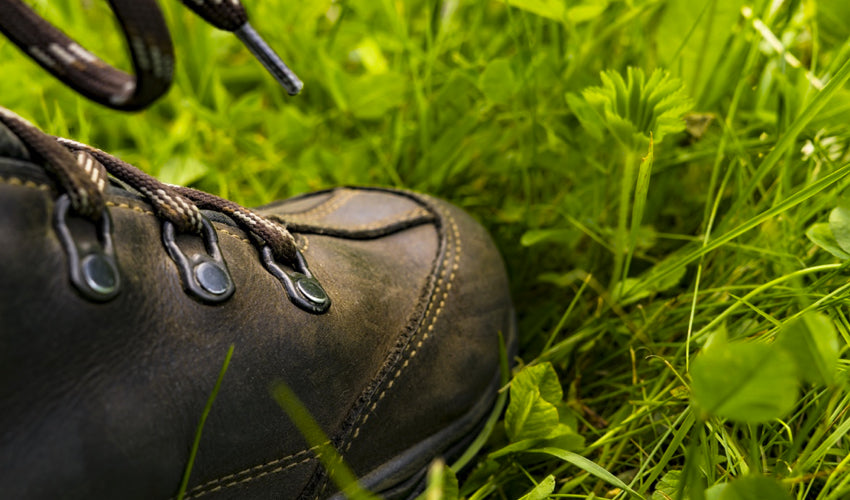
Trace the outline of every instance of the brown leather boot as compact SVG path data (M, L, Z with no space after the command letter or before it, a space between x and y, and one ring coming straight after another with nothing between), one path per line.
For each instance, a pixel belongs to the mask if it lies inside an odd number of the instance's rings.
M5 498L171 498L177 493L200 418L231 344L235 350L205 425L186 498L326 498L338 491L316 454L271 393L280 381L291 388L365 487L389 498L407 498L419 490L426 467L437 457L457 458L476 434L493 408L500 380L499 333L513 343L512 310L503 263L486 232L464 212L442 201L411 192L374 188L341 188L297 197L251 211L201 192L164 185L101 151L47 136L4 109L0 114L0 442L0 490Z

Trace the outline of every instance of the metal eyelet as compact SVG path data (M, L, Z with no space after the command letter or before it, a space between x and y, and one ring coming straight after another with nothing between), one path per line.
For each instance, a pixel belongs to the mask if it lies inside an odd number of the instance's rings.
M202 237L207 254L195 254L190 257L178 247L175 237L175 227L170 221L164 221L162 225L162 239L168 253L177 266L184 289L187 293L204 302L213 303L223 302L232 296L235 290L235 286L221 252L218 242L217 235L212 225L206 218L202 218Z
M284 271L275 261L270 247L264 246L261 251L262 260L268 271L282 283L291 301L300 308L315 314L323 314L328 310L331 304L330 298L320 283L313 277L301 252L296 250L296 262L293 268L293 272Z
M77 290L85 297L93 301L104 302L111 300L120 292L120 276L111 236L112 230L111 219L107 210L103 210L100 220L94 222L97 232L97 243L74 238L67 223L67 217L71 204L70 197L65 193L55 201L54 218L55 230L68 258L70 280Z

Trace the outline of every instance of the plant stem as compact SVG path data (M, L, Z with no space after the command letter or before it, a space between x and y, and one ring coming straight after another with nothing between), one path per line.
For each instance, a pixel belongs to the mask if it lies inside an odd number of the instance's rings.
M619 198L614 250L614 264L609 289L612 294L622 294L625 276L622 276L625 256L629 253L629 244L628 218L630 206L631 195L635 181L636 168L639 160L636 152L630 149L626 149L623 156L623 175L620 185L620 194ZM620 290L615 292L614 288L620 281Z

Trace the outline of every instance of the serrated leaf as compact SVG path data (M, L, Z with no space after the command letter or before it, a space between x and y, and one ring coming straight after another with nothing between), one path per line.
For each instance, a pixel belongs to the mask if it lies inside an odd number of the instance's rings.
M832 321L829 317L818 313L808 313L783 325L778 335L777 346L783 349L794 358L797 364L798 372L803 380L816 384L830 385L834 382L838 366L839 352L838 334Z
M690 109L691 103L687 97L682 82L672 77L665 71L657 69L647 78L642 69L629 67L625 78L616 71L603 71L600 75L602 86L584 88L582 96L598 115L603 116L605 126L615 139L627 149L634 151L646 151L651 135L656 143L661 142L666 134L684 130L685 126L683 116Z
M678 491L682 473L680 470L671 470L666 473L660 478L652 495L652 500L669 500L674 499Z
M537 365L529 366L515 376L511 383L510 394L510 400L505 417L506 432L512 443L527 439L536 439L549 437L554 429L559 425L559 415L556 405L563 399L563 392L556 373L549 362Z
M544 480L539 483L528 493L522 496L519 500L546 500L554 492L555 484L555 479L553 475L548 475Z
M840 248L846 252L850 252L850 207L842 205L835 208L830 212L829 219L829 226L833 236Z
M796 404L798 382L793 358L782 350L769 345L753 343L733 343L723 348L704 351L694 360L690 372L692 380L692 398L697 407L711 415L748 423L760 423L785 416Z
M489 63L481 75L479 85L482 92L492 103L501 104L508 102L516 92L517 82L509 61L503 58L495 59Z
M828 223L814 223L806 232L806 236L814 243L834 256L842 260L846 260L850 259L850 253L846 252L840 247L833 234Z
M718 500L791 500L792 498L785 488L777 481L771 478L756 476L752 476L735 480L729 483L721 492L718 496Z

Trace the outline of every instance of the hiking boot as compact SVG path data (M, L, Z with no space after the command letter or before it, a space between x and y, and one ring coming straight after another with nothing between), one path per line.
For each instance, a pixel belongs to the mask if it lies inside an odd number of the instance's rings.
M455 206L419 193L379 188L338 188L284 200L252 211L199 191L165 185L100 150L46 135L4 109L0 113L0 365L0 490L5 498L173 498L177 494L201 419L231 345L233 354L205 422L185 498L328 498L339 492L320 460L328 447L304 437L280 402L291 390L363 486L387 498L407 498L421 490L425 470L435 458L456 459L478 433L493 410L500 383L500 332L510 347L516 335L503 261L483 228Z

